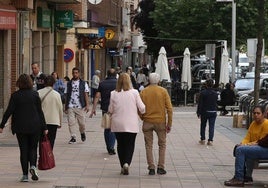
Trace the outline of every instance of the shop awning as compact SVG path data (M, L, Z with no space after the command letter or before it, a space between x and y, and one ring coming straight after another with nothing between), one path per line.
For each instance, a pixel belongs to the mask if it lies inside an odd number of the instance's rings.
M15 7L8 5L0 5L0 29L16 29L16 20L17 16L16 15L17 11L16 11Z

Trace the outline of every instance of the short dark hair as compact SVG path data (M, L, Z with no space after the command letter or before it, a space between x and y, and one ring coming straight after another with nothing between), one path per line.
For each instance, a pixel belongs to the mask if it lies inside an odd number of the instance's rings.
M112 69L107 70L107 77L116 77L116 73L117 74L115 70L116 69L110 68Z
M225 87L226 89L230 89L231 88L231 84L230 83L226 83Z
M208 88L212 88L214 84L214 80L213 79L210 79L206 80L206 85Z
M28 74L21 74L18 79L16 83L16 86L20 89L32 89L33 87L33 82L31 78Z
M31 63L31 65L35 65L35 64L39 66L39 63L35 62Z
M253 107L252 112L257 108L259 108L263 114L264 112L265 114L265 107L262 105L257 105Z
M74 67L72 70L72 72L76 70L76 71L80 72L80 69L78 67Z
M44 81L44 85L47 86L53 86L55 83L55 78L51 75L49 75L45 77Z
M66 76L64 78L66 81L70 81L70 78L67 76Z

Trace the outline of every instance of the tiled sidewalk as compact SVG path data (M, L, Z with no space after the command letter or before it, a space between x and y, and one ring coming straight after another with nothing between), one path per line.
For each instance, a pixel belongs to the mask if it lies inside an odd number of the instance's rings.
M232 156L232 150L235 143L239 142L246 131L245 129L236 129L232 128L232 117L228 116L224 117L218 116L216 126L214 146L198 145L199 135L199 119L197 119L195 112L195 107L176 107L174 110L174 117L172 130L167 139L166 165L167 175L161 175L149 176L147 168L143 136L141 132L137 135L134 157L130 169L130 175L126 176L120 175L120 167L117 155L111 156L107 154L103 136L103 131L100 127L101 114L99 110L96 117L87 120L87 140L83 144L78 138L78 143L72 145L68 144L69 138L67 123L65 117L63 128L59 129L55 145L54 152L56 159L56 167L48 171L39 171L40 181L36 182L22 183L18 182L21 172L19 160L19 151L16 145L16 140L14 136L0 135L0 187L7 188L22 188L26 187L37 188L67 188L68 186L90 188L213 188L224 187L223 182L233 176L234 166L234 159ZM263 187L263 184L268 182L267 170L255 170L254 175L255 183L253 187ZM155 139L155 146L154 151L156 159L158 157L157 140Z

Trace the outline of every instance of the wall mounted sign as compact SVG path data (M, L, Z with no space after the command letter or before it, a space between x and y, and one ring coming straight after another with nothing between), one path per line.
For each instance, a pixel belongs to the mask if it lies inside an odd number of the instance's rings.
M108 28L105 32L105 38L108 40L114 39L113 38L115 34L115 32L113 30L109 29Z
M73 60L74 56L74 54L73 50L69 48L65 48L64 51L64 61L67 63Z
M0 29L16 29L16 10L1 9L3 8L0 5Z
M44 9L41 7L37 7L37 26L39 27L46 28L50 28L51 26L51 11L48 9Z
M73 26L73 11L71 10L65 10L63 11L56 11L55 14L55 22L57 27L60 28L65 29L74 27Z

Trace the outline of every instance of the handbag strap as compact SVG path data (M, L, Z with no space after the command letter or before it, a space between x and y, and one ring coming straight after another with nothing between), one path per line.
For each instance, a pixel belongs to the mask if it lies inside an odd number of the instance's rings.
M44 96L41 100L42 103L46 97L53 89L51 87L50 89Z

